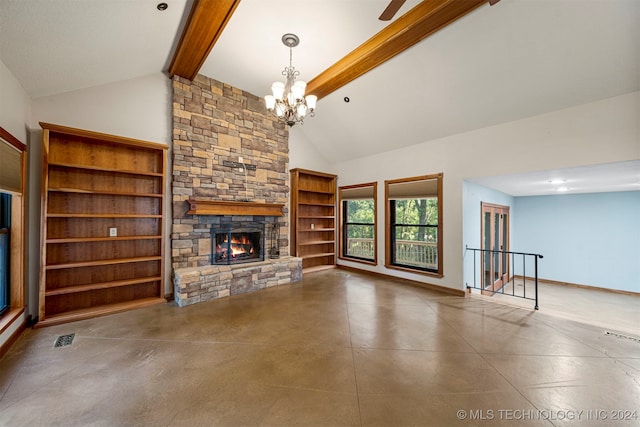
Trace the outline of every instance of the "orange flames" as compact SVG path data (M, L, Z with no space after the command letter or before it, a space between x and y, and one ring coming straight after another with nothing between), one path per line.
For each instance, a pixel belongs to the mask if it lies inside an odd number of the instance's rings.
M238 237L233 236L231 240L230 251L231 249L231 256L234 257L245 254L250 255L254 254L254 250L253 245L251 241L247 236L242 235ZM218 251L224 251L224 249L218 244ZM228 241L226 236L225 239L222 243L226 245Z

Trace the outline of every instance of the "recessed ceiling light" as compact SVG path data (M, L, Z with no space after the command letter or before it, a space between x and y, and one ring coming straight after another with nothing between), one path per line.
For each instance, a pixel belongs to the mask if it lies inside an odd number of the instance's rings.
M166 2L162 2L157 4L157 8L159 11L163 11L167 9L168 8L168 4Z
M556 191L561 192L566 192L570 189L567 187L558 187L556 190Z

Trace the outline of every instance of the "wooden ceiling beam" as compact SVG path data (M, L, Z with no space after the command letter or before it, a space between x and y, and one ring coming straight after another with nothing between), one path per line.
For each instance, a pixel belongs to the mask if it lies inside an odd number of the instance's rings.
M400 17L361 45L307 83L306 93L315 95L320 99L359 77L446 26L487 2L487 0L424 0L404 15Z
M194 79L240 2L240 0L195 0L179 42L168 70L171 77L178 75L190 80Z

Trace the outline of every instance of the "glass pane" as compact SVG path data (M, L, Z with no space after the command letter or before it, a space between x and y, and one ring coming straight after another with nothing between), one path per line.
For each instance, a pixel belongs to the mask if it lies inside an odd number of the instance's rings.
M373 199L368 199L366 200L348 200L346 210L345 216L346 222L353 223L365 223L374 224L374 206Z
M395 213L395 224L435 225L438 225L438 199L434 196L433 198L411 199L401 199L395 201L396 210Z
M346 241L344 247L344 255L348 256L373 260L375 255L374 232L374 225L346 225Z
M438 236L436 227L415 226L395 226L395 242L393 254L393 263L430 269L437 269Z
M11 194L0 194L0 314L9 307L10 266L10 233L11 221L10 217L11 207Z
M9 254L10 250L9 245L9 230L5 228L0 228L0 313L4 311L8 307L9 301L8 295L9 281Z
M502 222L502 236L501 245L503 252L508 250L508 244L507 240L508 232L508 215L503 213ZM504 252L502 254L502 263L501 274L506 274L508 270L507 264L508 262L508 253Z
M495 247L491 248L494 250L500 250L499 242L501 241L500 236L501 227L500 226L500 214L495 212L494 217L494 237ZM494 267L493 272L494 281L500 278L500 267L499 265L500 261L500 257L498 253L494 253L493 259L494 263Z
M484 222L483 220L484 227L483 234L484 238L483 245L483 249L492 250L491 239L491 212L484 212ZM492 257L490 252L484 252L483 250L482 254L483 260L484 284L485 288L491 284L491 261Z

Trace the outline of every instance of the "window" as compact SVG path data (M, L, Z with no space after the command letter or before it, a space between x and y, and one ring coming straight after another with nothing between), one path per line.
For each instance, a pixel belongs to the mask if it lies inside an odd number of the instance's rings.
M24 219L24 199L23 195L26 166L26 146L0 126L0 331L16 320L24 311L25 304L24 269L24 235L25 229L23 225Z
M436 174L403 179L385 181L386 215L386 267L390 268L415 271L439 277L443 277L442 246L442 174Z
M340 258L356 261L375 264L377 259L376 219L377 215L377 183L369 183L352 186L340 187L339 193L341 208L341 242Z

